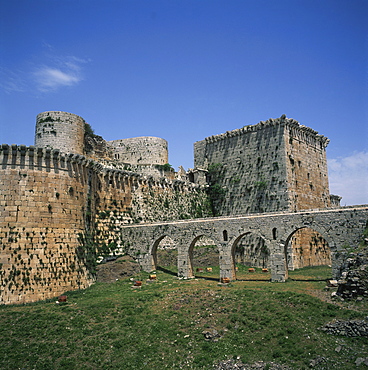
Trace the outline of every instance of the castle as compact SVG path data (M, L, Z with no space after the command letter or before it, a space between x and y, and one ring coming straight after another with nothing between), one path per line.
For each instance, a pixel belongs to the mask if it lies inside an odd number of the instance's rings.
M54 297L66 291L87 287L94 282L94 266L98 251L104 253L113 250L119 253L130 253L119 232L121 226L128 224L210 217L215 215L229 215L335 207L339 205L340 197L329 194L326 155L327 138L285 116L207 138L194 144L194 169L174 171L168 163L168 146L164 138L144 137L107 141L93 133L89 125L79 116L67 112L51 111L37 115L34 146L1 144L0 149L0 304L25 303ZM300 240L311 235L299 235ZM324 257L321 263L325 263L328 257Z

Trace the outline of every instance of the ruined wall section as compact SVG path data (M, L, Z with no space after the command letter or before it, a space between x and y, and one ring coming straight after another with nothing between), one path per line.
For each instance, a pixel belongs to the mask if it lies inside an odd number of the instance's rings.
M329 190L327 167L326 150L329 140L315 131L293 120L289 120L285 127L285 156L287 167L287 174L288 192L290 199L290 210L298 210L318 208L325 208L331 206Z
M194 144L195 167L209 170L209 182L211 186L216 185L223 189L223 194L219 196L215 205L217 214L222 215L242 214L286 210L289 206L289 198L287 192L286 173L287 169L284 157L285 150L284 137L284 128L279 119L260 123L218 135L207 138L203 141Z
M38 148L45 148L56 149L66 153L84 154L84 134L85 130L84 128L85 122L83 118L72 113L57 111L47 111L37 115L36 121L35 140L35 146Z
M92 283L93 279L76 253L79 246L78 233L84 233L86 224L85 216L88 203L88 173L86 159L78 155L65 155L56 150L3 144L0 149L0 304L25 303L54 297L66 291L87 287Z

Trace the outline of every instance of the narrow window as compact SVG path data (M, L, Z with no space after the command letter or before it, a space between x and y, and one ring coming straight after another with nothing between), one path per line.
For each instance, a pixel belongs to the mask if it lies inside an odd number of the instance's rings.
M273 240L276 240L277 236L277 228L273 228L272 231Z
M228 235L227 230L224 230L223 233L223 239L224 241L228 241Z

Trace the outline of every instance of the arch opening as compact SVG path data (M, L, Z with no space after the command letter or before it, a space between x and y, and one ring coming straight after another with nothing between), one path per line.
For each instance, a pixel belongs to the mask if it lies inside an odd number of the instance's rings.
M302 271L305 279L322 279L324 280L332 277L332 268L331 270L332 261L331 250L327 241L321 233L312 228L307 227L303 227L297 229L288 236L285 245L285 251L286 267L288 276L293 279L298 279Z
M212 280L219 280L220 269L219 264L219 249L214 240L204 235L202 235L195 238L192 242L189 249L189 261L191 265L192 276L199 278L207 279Z
M232 248L232 253L236 275L236 279L241 280L246 280L255 278L257 279L269 279L270 260L270 249L263 237L254 233L248 232L239 236L235 241ZM258 275L262 273L262 277Z
M151 254L152 258L152 270L160 270L170 274L177 275L178 269L177 267L178 255L177 247L173 239L166 235L164 235L155 241Z

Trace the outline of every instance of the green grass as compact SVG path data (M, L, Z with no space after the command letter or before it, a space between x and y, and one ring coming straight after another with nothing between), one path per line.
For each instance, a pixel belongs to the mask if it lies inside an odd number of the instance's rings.
M213 363L229 358L239 357L245 364L257 361L273 361L286 364L295 369L308 369L310 360L320 357L327 358L324 369L354 369L356 357L368 357L368 338L331 337L317 328L334 319L364 318L368 311L366 302L338 305L327 303L309 294L310 291L324 293L325 282L289 280L285 283L271 283L267 281L235 281L227 287L219 286L216 281L203 279L179 280L168 274L157 271L158 282L146 284L148 274L142 273L135 277L144 281L141 289L132 289L132 282L128 279L109 284L98 283L86 290L67 293L68 301L64 304L56 304L55 300L19 306L0 306L0 369L210 369ZM329 276L330 270L319 267L294 271L291 275L305 277ZM216 329L221 336L218 341L206 341L202 331ZM342 348L339 352L335 350L338 345Z

